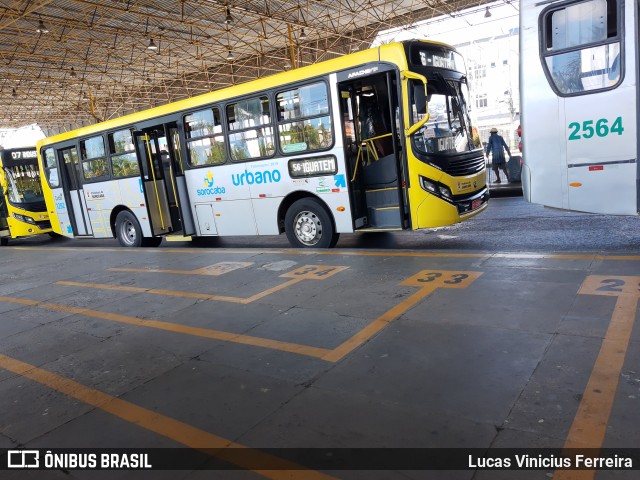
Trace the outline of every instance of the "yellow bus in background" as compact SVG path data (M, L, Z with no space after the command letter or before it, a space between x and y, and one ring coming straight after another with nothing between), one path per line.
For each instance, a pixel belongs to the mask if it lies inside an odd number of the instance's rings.
M8 244L9 239L24 237L51 232L51 226L45 203L35 148L0 149L0 244L4 246Z
M477 132L469 114L470 100L464 61L454 48L438 43L417 40L385 45L161 106L47 138L37 143L46 200L54 231L68 237L117 238L122 246L157 246L167 234L184 238L237 235L286 235L292 247L334 247L340 233L431 228L463 221L486 209L489 196L486 184L485 160Z

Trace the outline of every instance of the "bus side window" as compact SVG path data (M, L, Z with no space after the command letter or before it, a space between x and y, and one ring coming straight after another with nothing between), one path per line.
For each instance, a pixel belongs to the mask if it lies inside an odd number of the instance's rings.
M562 95L567 95L614 87L619 83L621 76L620 54L621 48L618 25L618 0L589 0L545 11L542 24L543 54L548 77L557 91ZM582 45L590 45L586 48L576 49Z
M59 187L59 180L58 169L54 149L50 148L43 151L43 160L45 175L50 187L55 188Z

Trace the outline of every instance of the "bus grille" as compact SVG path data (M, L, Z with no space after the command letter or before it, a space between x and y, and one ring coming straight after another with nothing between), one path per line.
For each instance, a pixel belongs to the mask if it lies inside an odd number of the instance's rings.
M446 173L452 176L463 176L472 175L482 170L485 164L485 160L483 156L479 156L477 157L468 157L449 160L447 168L445 170Z

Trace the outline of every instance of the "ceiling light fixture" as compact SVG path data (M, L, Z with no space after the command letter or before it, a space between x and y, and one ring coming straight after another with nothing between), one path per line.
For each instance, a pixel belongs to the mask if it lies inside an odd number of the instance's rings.
M149 45L147 47L148 50L152 50L153 51L158 50L158 46L155 44L153 39L150 39Z
M41 34L45 34L49 32L42 20L40 18L38 26L36 30L37 32Z
M75 78L77 77L77 75L74 69L74 67L71 67L70 77Z
M230 9L228 6L226 10L225 24L229 24L233 23L233 18L231 14Z
M13 88L12 91L12 96L15 97L17 96L17 93L15 88Z
M486 13L485 11L484 17L487 18L491 17L492 15L490 11L488 5L486 8Z
M228 52L226 59L227 60L233 60L234 58L234 57L233 53L231 49L229 49Z
M303 27L301 30L300 36L299 34L299 39L303 40L307 38L307 33L306 35L305 31Z

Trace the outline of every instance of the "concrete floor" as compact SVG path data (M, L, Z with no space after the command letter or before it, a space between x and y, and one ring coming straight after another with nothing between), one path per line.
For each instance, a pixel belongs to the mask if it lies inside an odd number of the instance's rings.
M0 271L0 448L87 448L220 447L233 443L254 448L523 447L640 447L638 416L640 397L640 331L635 325L640 279L640 254L547 253L341 249L320 252L249 248L195 249L185 248L135 249L47 244L42 242L1 249ZM157 479L252 478L473 479L552 478L554 471L323 471L324 477L310 473L197 470L140 472L60 469L56 471L2 471L2 479L150 478ZM596 479L637 478L637 471L598 471Z

